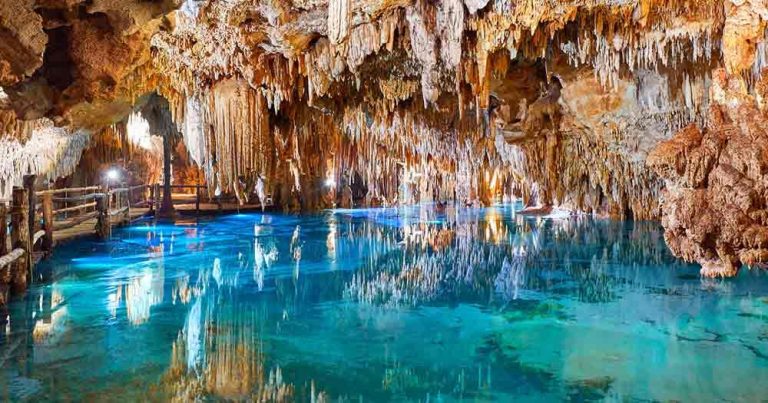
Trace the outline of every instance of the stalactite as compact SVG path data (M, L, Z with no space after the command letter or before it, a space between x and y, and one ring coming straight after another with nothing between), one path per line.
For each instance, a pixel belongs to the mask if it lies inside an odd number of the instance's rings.
M502 197L522 197L527 204L557 205L624 218L659 218L665 205L659 199L666 182L645 163L652 150L692 123L704 128L713 123L712 105L757 105L757 112L765 109L768 30L765 6L757 0L514 1L510 0L380 1L325 0L292 2L277 0L264 2L199 0L181 2L179 11L171 15L166 5L136 1L116 10L102 3L99 15L75 12L71 5L52 5L62 29L47 48L38 41L39 28L30 2L16 7L20 16L5 25L31 27L20 60L9 64L6 50L0 49L0 139L16 148L35 142L37 117L48 116L71 133L85 127L94 133L92 154L97 155L106 135L121 139L122 123L127 120L129 135L147 131L140 119L127 116L156 94L167 100L169 114L183 138L190 160L201 167L210 190L232 192L245 202L254 191L287 209L313 209L341 205L377 205L453 200L460 204L487 204ZM717 69L730 78L728 88L712 84ZM112 158L120 147L112 143L100 157ZM129 147L151 148L145 137ZM62 70L58 58L74 67Z
M421 89L425 105L431 102L435 102L440 94L437 88L437 59L435 53L435 36L428 30L423 17L415 8L408 8L406 17L409 24L411 44L411 50L416 60L420 63L421 73Z
M82 153L90 139L90 134L81 130L71 134L65 129L54 127L51 121L37 123L37 128L33 130L31 136L26 142L22 143L13 138L0 140L0 153L3 157L0 161L0 198L9 199L13 186L21 186L23 176L29 174L35 174L43 177L50 181L71 174L75 169Z
M208 183L215 184L223 189L242 191L239 187L243 178L257 176L270 177L272 169L272 159L270 153L274 146L271 140L267 102L263 95L249 86L244 80L228 80L220 83L211 90L207 97L207 103L199 107L205 111L195 111L194 107L187 111L188 124L210 127L205 136L205 143L200 137L203 131L186 134L195 140L191 148L195 160L206 159L207 163L203 167Z
M344 40L348 34L351 16L350 13L351 0L329 0L328 13L328 37L333 44L337 44Z

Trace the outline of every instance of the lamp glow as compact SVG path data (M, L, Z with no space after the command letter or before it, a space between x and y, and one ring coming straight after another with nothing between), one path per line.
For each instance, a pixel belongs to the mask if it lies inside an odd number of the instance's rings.
M325 186L330 188L336 186L336 182L334 178L330 177L325 180Z
M118 180L120 176L120 174L118 170L114 168L113 168L107 171L107 178L112 181Z

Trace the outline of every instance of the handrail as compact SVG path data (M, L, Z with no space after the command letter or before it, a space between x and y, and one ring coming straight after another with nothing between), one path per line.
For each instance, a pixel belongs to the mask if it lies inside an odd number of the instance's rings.
M147 188L151 186L152 185L148 185L142 184L140 185L129 186L118 188L110 189L110 193L118 193L131 192L137 189L142 188Z
M53 209L53 214L55 215L67 212L75 211L88 208L91 207L95 207L97 204L97 202L89 202L91 203L86 203L81 205L54 210Z
M99 190L101 186L86 186L88 187L69 188L53 189L35 192L36 195L39 196L47 194L57 194L69 192L78 192L94 190Z
M43 239L50 239L43 242L46 250L51 247L50 243L54 233L58 231L70 228L95 218L101 221L104 216L111 217L129 213L134 206L148 206L152 209L162 195L156 192L161 188L156 184L141 184L130 186L126 184L122 187L110 189L105 192L102 186L88 186L42 190L33 193L43 200L35 205L35 216L42 216L44 223L44 229L38 231L33 234L33 245ZM199 209L200 197L200 189L206 188L204 184L185 185L181 184L169 185L173 190L197 190L197 195L185 192L174 193L171 200L172 204L181 204L198 203L197 209ZM134 196L132 192L137 190L142 191L147 189L153 190L153 196L144 195L143 200L133 203ZM106 212L102 209L111 204L117 204ZM104 206L100 207L101 200L105 200ZM99 224L95 229L99 232ZM120 196L127 193L128 197ZM55 205L62 208L54 209Z
M24 249L20 248L16 248L4 256L0 257L0 269L14 262L18 259L22 257L25 253Z
M100 197L103 197L104 193L91 193L89 194L80 196L68 197L61 197L53 198L54 203L55 202L70 202L83 201L92 199Z

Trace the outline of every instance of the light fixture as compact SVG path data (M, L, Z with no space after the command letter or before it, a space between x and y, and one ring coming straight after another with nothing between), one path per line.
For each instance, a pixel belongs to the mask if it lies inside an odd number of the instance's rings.
M107 177L110 181L114 181L118 180L120 176L120 172L116 168L112 168L107 171Z
M325 180L325 186L331 188L337 187L336 186L336 182L334 178L332 177L330 177Z

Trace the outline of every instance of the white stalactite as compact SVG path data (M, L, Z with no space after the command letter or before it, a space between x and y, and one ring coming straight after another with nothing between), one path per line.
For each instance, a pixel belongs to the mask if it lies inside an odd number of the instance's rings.
M76 168L82 154L90 139L90 134L83 131L71 133L65 129L55 127L52 122L46 120L39 128L33 130L31 138L23 144L14 139L8 139L0 140L0 199L9 199L13 186L21 186L23 175L32 174L40 175L51 180L71 174Z
M350 0L330 0L328 7L328 36L333 44L340 44L347 36L349 31L351 7Z

